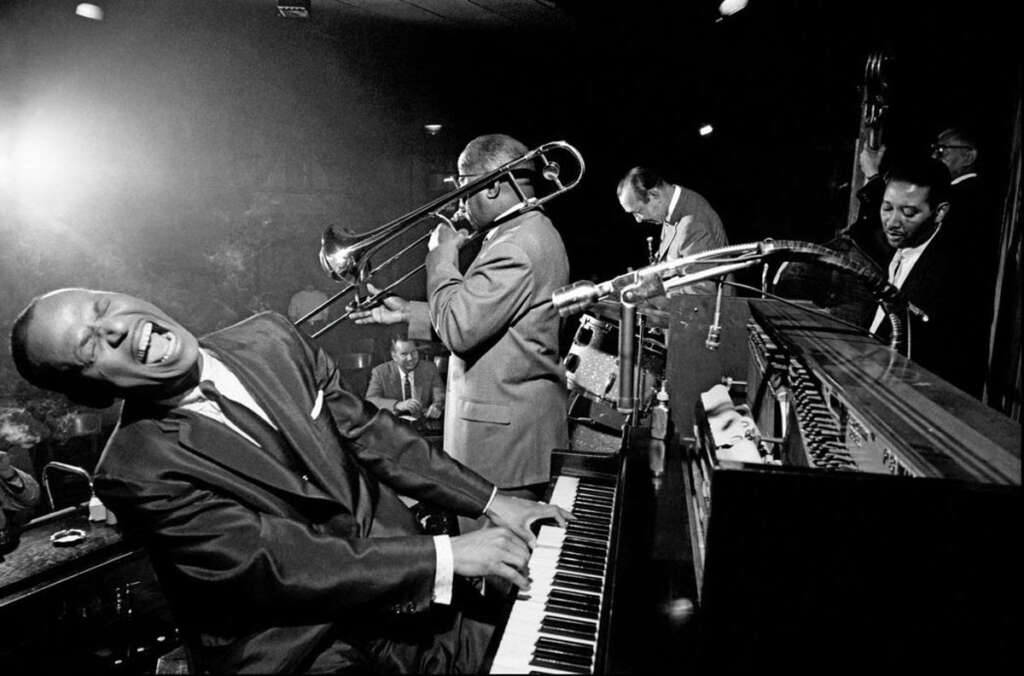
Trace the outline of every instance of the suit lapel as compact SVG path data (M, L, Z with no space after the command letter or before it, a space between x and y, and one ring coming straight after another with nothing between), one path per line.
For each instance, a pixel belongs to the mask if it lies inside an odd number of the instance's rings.
M308 499L335 502L332 498L311 483L302 481L300 477L272 455L248 442L226 426L205 418L201 414L179 410L171 414L178 419L178 437L181 444L209 460L268 488L285 491Z
M306 392L301 375L295 372L290 364L276 363L261 357L257 368L251 368L245 352L237 350L220 350L214 340L208 346L229 366L257 402L274 422L294 457L316 480L320 488L350 509L354 509L352 481L358 481L359 470L344 451L328 453L314 426L311 415L317 392ZM325 409L320 415L331 415Z
M391 397L401 402L402 398L402 384L401 382L402 374L396 362L390 361L388 367L389 371L388 380L389 385L388 386L389 389L393 388L393 396Z

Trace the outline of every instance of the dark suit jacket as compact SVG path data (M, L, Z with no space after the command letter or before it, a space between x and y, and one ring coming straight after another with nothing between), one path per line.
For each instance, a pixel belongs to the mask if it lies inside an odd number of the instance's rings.
M402 400L402 373L397 363L392 360L381 364L373 368L365 397L369 401L380 408L392 410L395 404ZM421 359L413 371L414 385L413 396L426 408L435 402L444 404L444 382L433 362Z
M344 389L334 363L279 314L263 313L206 337L201 343L229 367L276 424L286 442L278 449L260 449L218 422L192 412L135 401L126 402L121 419L97 466L95 491L127 527L142 537L180 623L205 666L215 671L287 672L305 669L326 640L384 618L426 610L432 599L435 554L431 537L420 534L414 519L394 491L466 514L480 515L493 486L430 446L405 425Z
M909 358L973 396L980 397L985 375L987 349L988 325L984 320L991 301L991 290L986 288L986 279L964 254L959 237L944 225L919 258L901 288L908 300L922 309L929 316L926 323L913 314L909 323ZM880 336L888 337L886 322Z
M965 264L975 268L988 306L980 317L986 323L990 322L994 304L992 297L999 265L1001 229L998 198L988 192L978 176L971 176L950 187L950 208L943 225L957 241Z
M550 300L552 292L568 283L569 268L567 255L560 235L543 212L534 209L497 227L464 274L459 272L457 250L452 246L439 246L427 255L427 286L430 320L442 342L453 352L449 362L444 431L445 450L501 487L516 487L549 481L551 450L568 446L566 381L559 354L560 319Z

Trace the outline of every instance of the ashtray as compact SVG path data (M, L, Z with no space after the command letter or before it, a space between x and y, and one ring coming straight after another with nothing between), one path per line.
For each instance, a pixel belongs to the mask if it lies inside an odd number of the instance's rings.
M56 547L62 547L73 546L79 544L85 540L87 534L81 529L73 528L60 530L54 533L50 537L51 543Z

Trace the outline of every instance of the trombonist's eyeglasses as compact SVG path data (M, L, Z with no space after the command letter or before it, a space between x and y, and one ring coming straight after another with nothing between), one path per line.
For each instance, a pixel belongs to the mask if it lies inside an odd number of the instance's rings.
M932 157L942 157L951 149L968 149L972 147L964 144L946 144L932 143L930 147Z
M485 171L480 173L451 175L444 178L443 182L451 185L456 188L463 187L473 179L485 175Z

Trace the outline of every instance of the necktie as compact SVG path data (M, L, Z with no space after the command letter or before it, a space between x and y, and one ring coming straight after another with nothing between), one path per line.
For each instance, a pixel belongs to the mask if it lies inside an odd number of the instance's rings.
M253 438L260 447L267 451L271 451L282 446L280 435L274 428L255 412L243 405L221 394L211 381L202 381L199 386L201 392L209 399L217 403L226 417L248 435Z
M411 398L411 384L409 380L409 373L403 373L402 380L402 397L403 401Z
M903 249L897 249L894 255L892 268L889 280L891 283L896 284L902 263L903 259Z

